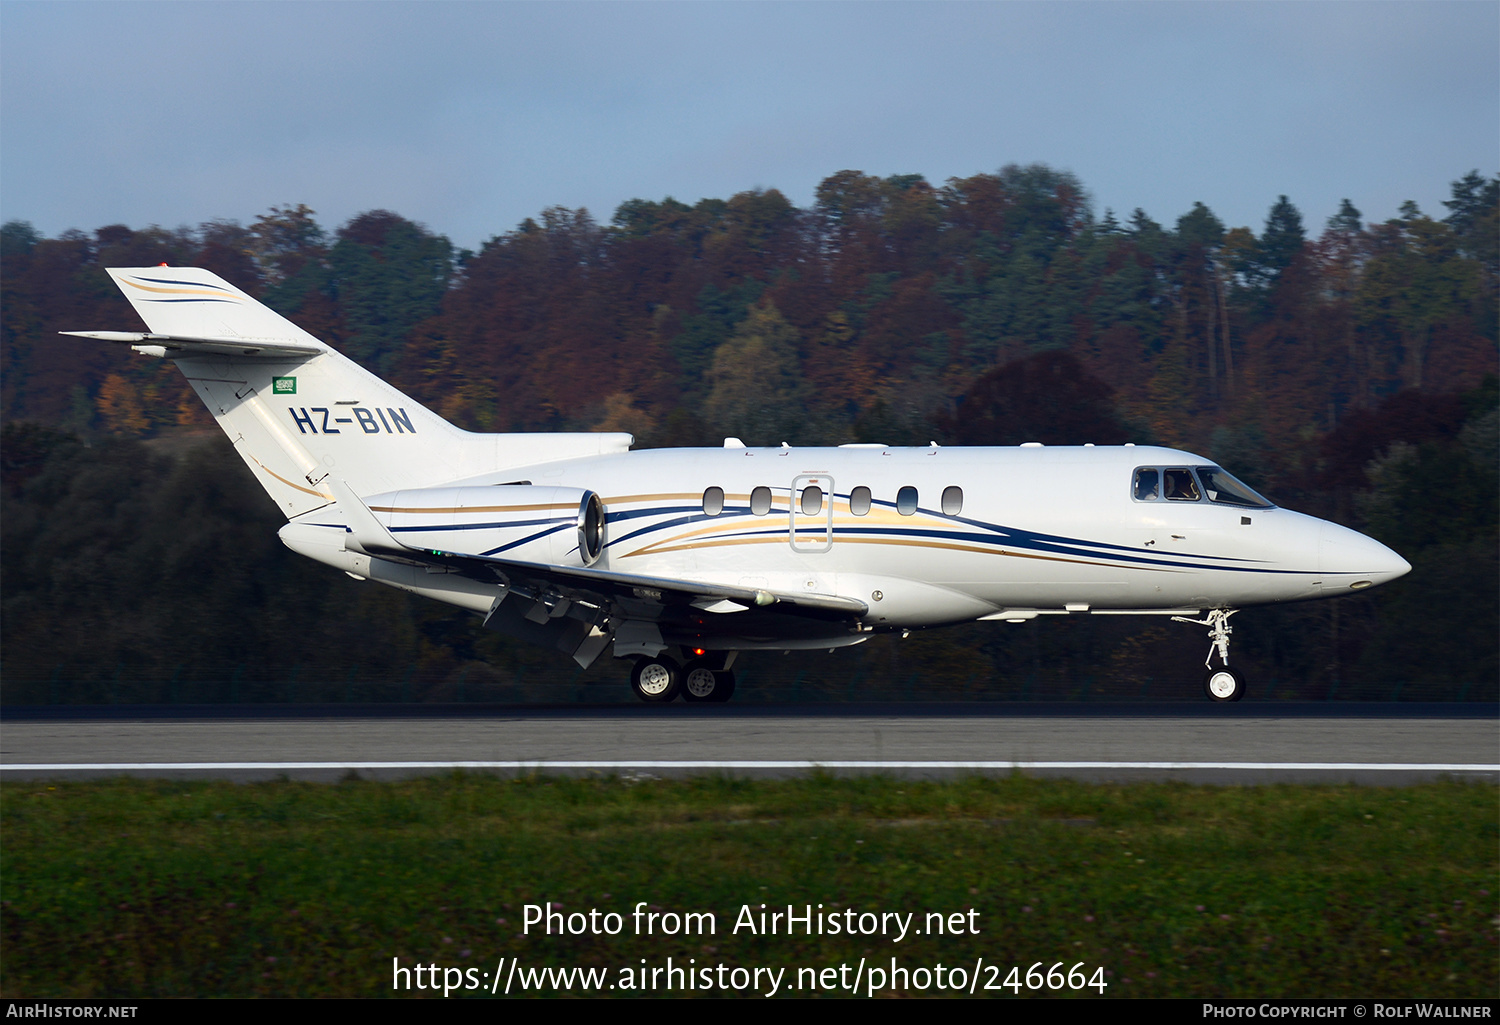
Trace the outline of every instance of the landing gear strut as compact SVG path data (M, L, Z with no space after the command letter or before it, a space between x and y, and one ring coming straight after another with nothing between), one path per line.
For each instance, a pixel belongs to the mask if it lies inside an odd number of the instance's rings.
M1229 639L1233 629L1227 622L1238 610L1234 609L1216 609L1208 611L1207 618L1200 620L1173 615L1172 620L1209 627L1210 647L1204 664L1209 669L1204 682L1205 692L1210 699L1217 702L1235 702L1241 700L1245 692L1245 684L1243 675L1229 667ZM1219 656L1220 668L1215 669L1213 664L1215 652Z

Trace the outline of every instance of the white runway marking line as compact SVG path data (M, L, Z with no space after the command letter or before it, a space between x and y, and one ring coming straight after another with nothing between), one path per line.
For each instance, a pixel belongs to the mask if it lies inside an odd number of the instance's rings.
M594 761L417 761L395 762L204 762L182 763L31 763L0 765L0 772L9 771L278 770L505 769L535 770L556 769L803 769L863 769L1042 770L1055 769L1309 771L1403 771L1500 773L1500 764L1453 763L1208 762L1025 761L694 760L672 761L644 760Z

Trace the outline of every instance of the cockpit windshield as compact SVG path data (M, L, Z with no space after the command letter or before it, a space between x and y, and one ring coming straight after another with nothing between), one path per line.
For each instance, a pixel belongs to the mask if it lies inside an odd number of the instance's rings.
M1230 505L1258 508L1269 508L1273 505L1249 487L1221 468L1214 466L1201 466L1195 468L1210 501Z

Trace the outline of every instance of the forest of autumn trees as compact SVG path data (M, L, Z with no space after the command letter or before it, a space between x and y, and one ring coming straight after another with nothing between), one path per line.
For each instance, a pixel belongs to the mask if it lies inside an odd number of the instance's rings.
M112 226L45 239L22 221L0 231L0 382L3 386L7 502L18 503L64 440L150 439L212 424L171 364L56 335L59 330L135 328L137 319L101 268L166 263L210 268L469 430L630 430L640 445L716 445L728 434L752 444L1158 442L1210 456L1281 503L1373 530L1450 561L1490 572L1478 601L1494 627L1494 379L1500 323L1500 179L1472 172L1455 181L1441 215L1406 204L1395 219L1371 224L1347 201L1319 232L1282 195L1259 228L1227 227L1201 202L1167 226L1141 212L1095 215L1083 185L1070 173L1032 164L933 185L920 175L874 176L843 170L820 183L812 208L799 209L773 188L687 203L631 199L601 225L587 211L552 207L471 253L390 211L365 212L330 234L304 205L274 208L247 227L230 221L174 230ZM1285 642L1275 656L1324 679L1340 665L1392 655L1377 603L1327 624L1327 612L1285 613L1321 638ZM24 621L10 595L39 570L7 561L7 638ZM1432 468L1469 497L1433 512ZM1122 665L1136 648L1105 638L1091 665ZM976 664L1002 665L998 641L976 640ZM1490 635L1474 672L1495 677L1495 639ZM7 552L19 537L7 522Z

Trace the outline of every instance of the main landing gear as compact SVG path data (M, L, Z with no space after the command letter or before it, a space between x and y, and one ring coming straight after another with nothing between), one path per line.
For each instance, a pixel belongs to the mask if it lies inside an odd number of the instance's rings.
M631 686L637 696L643 701L657 703L669 702L676 698L682 686L682 670L671 658L660 657L642 658L635 663L631 673Z
M1229 639L1232 629L1227 620L1239 610L1233 609L1216 609L1210 611L1205 619L1199 620L1178 616L1171 617L1176 621L1209 627L1210 647L1205 663L1208 670L1204 683L1205 692L1209 699L1218 702L1238 702L1244 695L1246 687L1243 675L1237 671L1229 668ZM1221 666L1216 669L1213 663L1216 652Z
M716 670L710 667L706 660L695 660L689 662L684 668L683 698L689 702L726 702L732 697L735 689L735 679L732 671L725 669Z
M731 698L735 689L735 679L732 670L713 668L717 664L722 664L722 659L694 659L681 666L665 654L638 659L631 673L631 688L641 700L654 703L670 702L680 694L687 702L725 702Z

